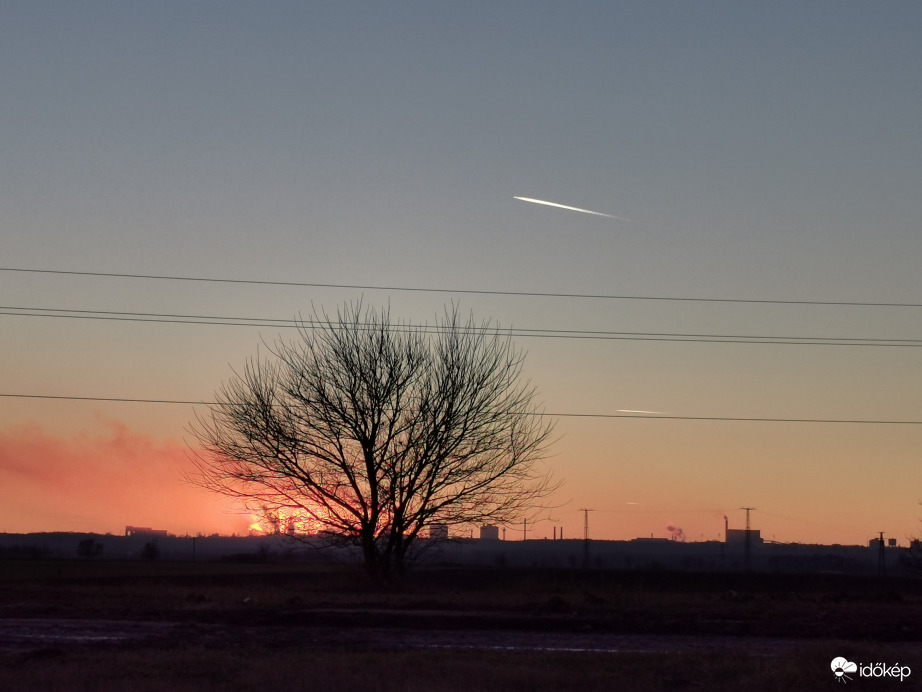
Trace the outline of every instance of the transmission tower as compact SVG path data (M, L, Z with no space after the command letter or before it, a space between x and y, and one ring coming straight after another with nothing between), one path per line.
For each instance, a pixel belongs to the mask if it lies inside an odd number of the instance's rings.
M589 528L588 513L595 510L588 508L582 508L578 510L584 512L584 546L583 565L584 569L588 569L589 565Z
M884 546L884 531L879 532L878 561L878 576L886 576L886 560Z
M757 508L751 507L742 507L741 509L746 511L746 525L744 537L745 563L745 570L750 572L751 566L751 539L750 516L750 512L755 510Z

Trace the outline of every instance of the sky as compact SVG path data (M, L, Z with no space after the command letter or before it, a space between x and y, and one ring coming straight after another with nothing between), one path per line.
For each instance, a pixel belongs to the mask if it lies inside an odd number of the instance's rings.
M549 467L563 483L548 519L529 527L529 538L581 537L587 507L592 538L666 537L676 525L692 540L714 540L746 521L741 507L753 507L752 524L767 540L859 544L882 532L902 542L922 533L922 425L708 420L698 418L922 421L922 253L922 5L916 2L784 1L543 2L36 2L0 3L0 394L205 401L264 341L292 335L282 328L80 319L74 310L284 319L361 298L409 321L432 321L448 302L507 328L727 336L722 342L516 337L546 411L560 414L653 411L650 418L560 417ZM126 524L180 533L244 532L253 519L246 511L184 482L196 405L21 398L0 396L0 531L123 531ZM19 271L15 269L290 282L314 286L175 281ZM739 336L790 337L811 343L739 343ZM544 200L609 216L535 204L515 197ZM714 302L649 298L701 298L776 302Z

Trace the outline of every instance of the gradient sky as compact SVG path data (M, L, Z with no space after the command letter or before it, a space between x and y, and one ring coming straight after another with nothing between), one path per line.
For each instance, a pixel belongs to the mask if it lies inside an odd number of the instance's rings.
M32 2L0 3L0 263L3 267L405 287L675 297L922 303L922 4L915 2L411 2ZM664 536L672 523L694 540L721 538L724 514L738 528L752 505L754 527L778 541L862 543L882 530L901 541L922 532L922 426L561 418L551 468L564 482L553 517L570 538L582 535L582 507L593 508L590 533L597 538ZM922 420L922 350L915 348L521 338L529 373L550 412L614 413L622 408L681 416ZM453 298L476 316L518 328L922 340L922 308L662 302L191 283L0 272L3 306L283 318L361 297L409 320L430 320ZM244 531L252 518L181 482L192 406L0 398L0 531L121 531L127 523L184 532ZM150 324L0 315L0 393L203 400L277 329L219 326ZM611 219L517 201L514 195L541 199L630 219ZM530 537L551 536L553 523L536 524Z

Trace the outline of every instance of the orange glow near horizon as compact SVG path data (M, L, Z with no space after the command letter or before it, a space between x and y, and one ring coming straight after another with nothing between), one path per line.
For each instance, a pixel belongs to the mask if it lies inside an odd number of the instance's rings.
M591 506L589 538L601 540L627 540L638 537L683 535L691 542L723 540L726 516L731 529L744 526L741 504L754 505L753 525L765 539L786 542L863 544L882 528L902 545L920 533L918 500L907 485L903 504L887 503L889 486L861 486L853 481L865 476L864 461L877 453L901 461L916 432L902 431L903 439L888 430L821 429L803 437L803 429L760 427L727 427L717 436L713 427L690 425L672 426L664 436L659 421L626 422L594 432L587 421L565 422L560 427L566 438L548 464L565 483L548 515L528 522L528 539L583 537L583 516L576 507ZM191 470L190 449L179 439L146 435L115 419L97 416L95 422L65 433L30 422L0 430L0 485L8 491L0 508L0 533L75 532L122 534L126 525L147 526L179 535L273 533L277 530L272 518L188 483L182 474ZM307 534L318 532L319 524L294 509L278 509L278 531ZM816 494L815 487L829 477L844 479L828 497ZM510 541L523 536L521 525L506 526Z
M64 531L121 534L126 525L148 526L178 534L242 533L246 531L247 517L230 501L205 492L184 481L183 472L189 468L186 446L178 440L159 440L133 431L118 421L102 419L101 429L92 433L82 432L63 437L54 435L38 424L23 424L0 431L0 484L8 491L0 511L0 532L17 533Z
M311 517L303 510L282 507L276 510L267 511L264 516L250 514L253 521L249 526L249 533L263 535L277 533L292 533L302 535L317 534L322 528L316 520Z

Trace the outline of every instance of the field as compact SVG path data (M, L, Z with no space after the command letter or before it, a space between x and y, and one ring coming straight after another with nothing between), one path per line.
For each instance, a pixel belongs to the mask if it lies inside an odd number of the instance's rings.
M828 662L841 655L855 662L908 666L916 672L907 678L852 679L862 689L915 689L922 678L922 581L825 575L768 575L483 569L428 569L412 572L398 588L378 589L369 584L362 573L353 569L283 564L184 563L77 560L0 561L0 690L262 690L266 689L409 690L810 690L836 683Z

